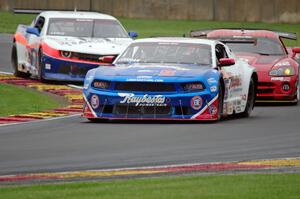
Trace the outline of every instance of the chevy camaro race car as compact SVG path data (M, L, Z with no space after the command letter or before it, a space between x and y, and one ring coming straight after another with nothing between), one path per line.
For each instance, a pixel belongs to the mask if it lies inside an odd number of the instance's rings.
M132 42L132 37L136 37L138 33L132 32L127 33L118 20L111 16L103 14L90 12L52 11L46 11L39 14L30 26L23 25L19 25L14 37L12 52L12 65L16 76L26 77L31 75L36 76L41 80L54 80L77 81L83 81L87 71L101 65L101 58L108 55L116 57L119 54Z
M286 102L294 104L298 103L300 96L299 91L299 63L296 62L299 61L300 47L286 48L282 40L283 39L289 39L296 40L297 38L295 33L280 32L264 30L225 29L217 29L213 30L205 30L191 31L191 37L203 37L213 39L217 39L229 46L229 47L236 55L256 68L258 76L257 102Z
M257 77L255 69L236 57L225 45L217 41L186 38L149 38L134 41L122 54L118 56L111 66L106 66L93 69L88 72L84 82L83 94L85 103L82 115L90 120L103 119L120 119L175 120L219 120L222 115L238 114L241 116L249 116L253 108L255 97ZM104 58L105 61L109 62L110 58Z

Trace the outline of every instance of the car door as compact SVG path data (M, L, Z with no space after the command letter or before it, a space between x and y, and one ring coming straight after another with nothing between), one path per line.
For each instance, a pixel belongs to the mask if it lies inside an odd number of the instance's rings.
M35 74L37 73L37 69L39 60L39 51L41 38L41 34L45 24L45 17L41 16L38 16L34 24L33 23L33 27L37 29L39 33L39 35L38 35L27 33L28 46L27 47L28 57L29 63L32 68L32 73Z
M222 58L231 58L235 59L236 63L233 65L220 68L223 75L225 85L224 102L227 114L232 114L235 109L236 113L241 111L241 103L240 105L241 100L242 84L242 69L243 68L239 67L239 63L235 56L233 55L227 47L220 43L216 45L216 55L217 63Z

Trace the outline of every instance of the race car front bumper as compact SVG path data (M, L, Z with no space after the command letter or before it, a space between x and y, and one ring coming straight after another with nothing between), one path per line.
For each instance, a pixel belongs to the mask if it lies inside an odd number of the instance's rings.
M203 120L207 121L212 120L218 120L218 95L213 96L208 92L191 93L155 95L126 93L106 92L100 91L86 92L83 94L85 102L83 110L83 117L90 119L98 118L101 119L134 120Z
M280 77L274 77L259 75L257 91L257 102L294 102L298 99L296 97L297 93L297 87L299 83L298 77L296 76Z
M99 66L99 64L95 63L87 63L83 62L71 61L59 59L44 55L43 58L44 67L42 70L42 77L47 80L73 81L82 82L83 82L86 74L89 70L95 68Z

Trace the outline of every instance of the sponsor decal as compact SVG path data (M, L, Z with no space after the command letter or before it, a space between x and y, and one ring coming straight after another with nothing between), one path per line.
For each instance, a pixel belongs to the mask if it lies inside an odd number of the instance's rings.
M213 84L217 83L217 80L214 78L211 78L207 79L207 81L209 84Z
M271 81L291 81L291 78L289 77L271 77Z
M94 95L91 96L90 102L93 109L97 109L99 106L99 102L100 104L99 99L99 97L98 96L94 94Z
M248 100L247 99L247 94L243 94L242 96L241 94L241 99L244 101Z
M45 65L45 69L50 70L51 70L51 64L47 63Z
M149 73L153 72L153 70L149 70L145 69L146 70L139 70L136 72L143 73Z
M211 115L213 115L217 114L218 109L217 108L216 106L212 105L208 107L210 108L208 110Z
M211 92L216 92L217 90L217 86L211 86L210 89Z
M124 99L119 102L122 104L130 104L132 103L136 105L134 106L167 106L167 104L170 100L170 99L165 97L161 95L158 95L150 96L146 94L143 96L136 96L133 94L124 95L122 94L118 94L122 97L124 97Z
M240 87L242 84L242 82L240 78L238 77L232 77L230 83L230 89Z
M277 67L284 66L290 66L291 65L289 61L282 61L274 65Z
M164 80L162 79L153 79L153 77L149 76L137 76L137 78L129 78L125 80L130 82L132 81L137 82L135 81L140 82L164 82Z
M191 107L195 110L199 110L202 106L203 101L201 97L199 96L194 96L191 100Z
M163 69L165 70L161 70L161 73L160 71L159 76L174 76L176 72L177 71L173 70Z

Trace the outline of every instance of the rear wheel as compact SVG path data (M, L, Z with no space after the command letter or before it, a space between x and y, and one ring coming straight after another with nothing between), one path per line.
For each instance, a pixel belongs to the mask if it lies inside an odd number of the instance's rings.
M245 111L239 114L242 117L249 117L251 114L254 107L255 99L255 87L253 78L251 78L249 86L247 101L245 110L243 110Z
M16 45L14 42L12 49L11 55L11 59L12 67L14 71L14 75L17 77L28 77L31 75L28 73L22 72L18 70L18 61L17 50Z

